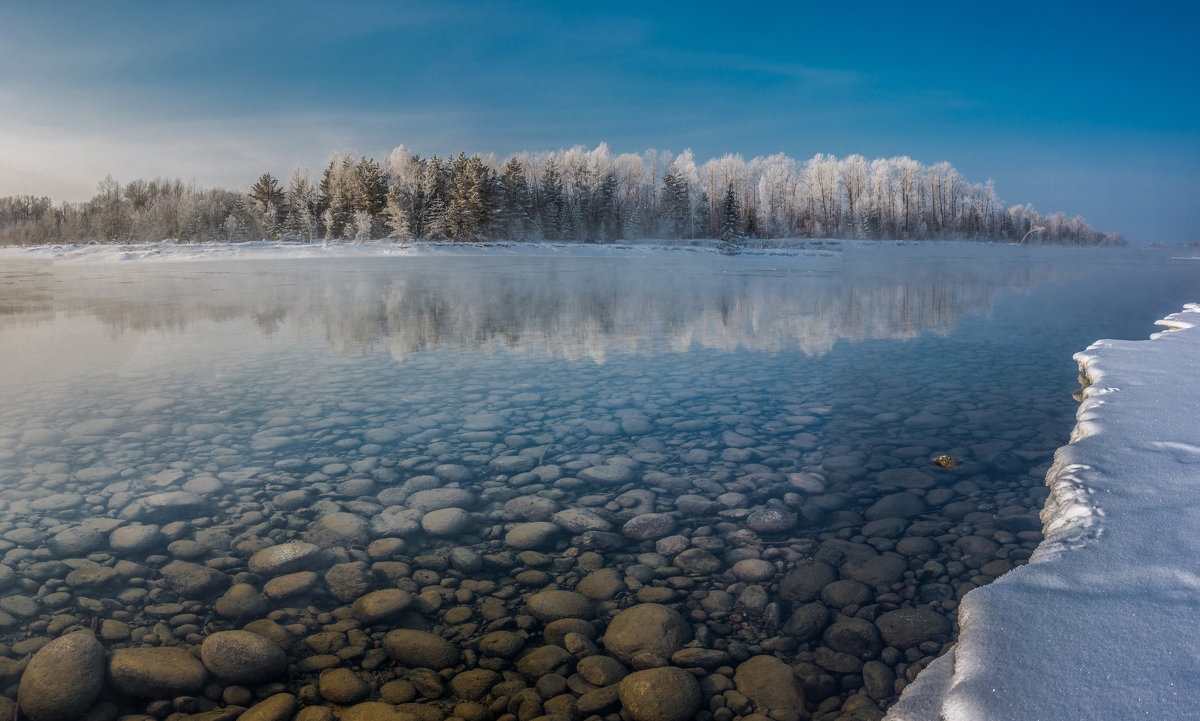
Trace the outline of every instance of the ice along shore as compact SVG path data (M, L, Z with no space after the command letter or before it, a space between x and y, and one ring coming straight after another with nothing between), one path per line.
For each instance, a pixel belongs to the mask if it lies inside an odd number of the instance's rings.
M1042 514L1046 537L1028 564L965 597L960 610L960 635L957 647L930 665L886 716L890 721L1084 719L1191 718L1200 706L1200 626L1195 622L1200 605L1200 461L1200 304L1194 303L1156 323L1168 329L1141 341L1100 340L1075 355L1085 382L1071 443L1059 449L1047 479L1052 493Z

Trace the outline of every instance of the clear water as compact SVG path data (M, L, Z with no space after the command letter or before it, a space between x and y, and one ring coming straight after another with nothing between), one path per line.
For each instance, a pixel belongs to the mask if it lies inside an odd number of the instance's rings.
M674 529L665 540L584 541L564 532L540 548L545 560L515 557L481 572L519 592L505 601L518 617L522 598L542 586L512 580L533 567L567 588L585 574L571 565L581 552L595 550L627 583L596 618L646 598L637 587L665 587L708 645L739 657L770 652L796 660L812 675L819 640L795 641L777 629L794 605L778 591L781 577L835 537L891 552L898 537L863 535L864 510L896 488L881 480L885 471L912 468L935 479L935 487L915 487L930 511L910 518L944 550L910 559L909 573L873 601L883 609L927 601L953 618L956 593L989 579L976 564L938 574L921 564L962 562L952 543L964 535L996 537L999 559L1019 564L1037 539L995 519L1037 514L1046 466L1072 426L1076 369L1070 355L1100 337L1141 338L1153 331L1152 321L1200 297L1198 265L1149 250L1093 252L949 245L854 251L839 256L716 257L679 254L602 258L472 255L361 259L95 263L7 262L0 270L0 539L6 587L0 605L5 656L18 657L13 644L72 628L55 617L122 618L135 632L110 646L146 644L147 605L192 601L211 625L179 628L153 643L197 643L208 631L244 624L207 613L214 595L186 598L162 582L156 570L174 557L219 568L233 579L262 585L243 565L252 552L307 535L321 515L335 509L363 519L366 536L332 545L326 564L383 559L375 538L402 537L387 556L436 572L408 582L414 594L465 583L444 558L457 545L496 555L513 523L543 519L510 501L537 494L558 509L586 507L608 520L615 534L637 512L672 513ZM468 489L477 500L462 533L443 538L378 521L413 479ZM99 518L157 523L178 544L122 556L103 539L65 551L55 537ZM109 585L73 585L38 562L66 559L69 567L132 560L148 569ZM489 626L468 601L468 622L447 623L448 604L426 613L424 623L468 648ZM729 567L744 557L769 560L779 573L761 582L769 608L756 607ZM202 497L169 515L144 513L138 499L184 488ZM768 507L798 513L796 527L777 533L748 529L750 514ZM689 545L711 551L721 562L708 575L686 574L671 558ZM863 684L862 673L824 667L836 687L808 695L814 709L824 696L843 698ZM590 467L616 464L634 471L630 484L598 485L576 478ZM318 590L298 601L272 602L274 611L307 604L328 612L346 603ZM885 658L902 680L936 651ZM726 591L741 604L731 613L699 603L711 591ZM674 500L685 493L706 499L706 511L680 510ZM467 468L462 476L427 480L444 463ZM963 462L944 472L930 460L943 453ZM277 503L281 493L308 490L300 502Z

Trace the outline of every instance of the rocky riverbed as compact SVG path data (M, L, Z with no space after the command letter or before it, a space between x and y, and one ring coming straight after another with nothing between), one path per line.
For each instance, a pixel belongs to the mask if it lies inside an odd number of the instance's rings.
M248 413L267 393L207 416L165 399L97 400L88 420L0 433L4 483L0 575L0 718L59 719L442 720L774 721L877 719L921 669L952 644L958 600L1024 561L1039 541L1044 472L1015 449L1046 416L991 421L988 434L948 449L935 444L949 426L979 419L971 399L929 401L929 389L909 391L927 402L908 415L890 412L904 397L844 417L832 402L773 402L753 385L767 378L716 374L711 389L684 382L587 394L554 384L467 390L462 406L447 410L387 402L273 399L272 411ZM891 414L869 430L845 418ZM947 452L963 463L943 469L933 459ZM866 383L861 397L839 403L876 404Z

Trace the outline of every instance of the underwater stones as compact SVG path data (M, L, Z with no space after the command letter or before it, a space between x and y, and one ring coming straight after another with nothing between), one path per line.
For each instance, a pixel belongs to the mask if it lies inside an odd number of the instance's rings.
M528 521L549 521L561 508L560 504L554 500L540 496L521 496L506 501L503 508L505 513L521 517Z
M818 637L831 621L832 614L824 604L816 602L799 605L782 627L782 632L800 642L804 642Z
M905 517L923 513L927 508L925 502L919 497L910 493L903 492L885 495L869 507L863 515L868 521L894 517Z
M694 717L700 707L702 698L699 685L694 676L680 668L668 666L637 671L626 676L619 682L618 693L622 705L635 721L686 721Z
M480 640L478 648L480 653L485 656L497 658L511 658L517 655L525 645L525 638L515 632L499 630L487 633Z
M422 511L401 506L389 506L371 518L368 524L368 528L371 534L378 537L405 536L415 533L420 529L420 520L423 515Z
M590 531L608 531L612 528L609 522L594 512L583 508L568 508L553 514L550 519L569 533L574 534L580 534Z
M191 653L178 646L162 647L139 647L118 649L113 652L108 665L109 676L114 687L124 694L149 698L168 698L176 696L194 694L200 691L209 676L204 664Z
M889 586L904 579L904 574L909 568L904 558L894 554L884 554L866 558L852 559L843 564L841 570L843 575L872 587Z
M367 523L357 515L339 511L333 511L322 515L310 525L305 535L305 540L322 548L365 545L368 539L367 532Z
M37 511L62 511L74 508L84 503L84 498L81 494L72 492L64 492L51 494L31 501L29 505L30 509Z
M109 535L108 541L110 549L121 554L135 554L142 553L153 549L166 541L165 537L161 532L159 526L151 524L132 524L115 528Z
M842 616L826 629L822 637L824 645L840 653L845 653L863 659L868 659L876 655L882 647L880 633L876 626L867 620Z
M452 507L469 509L473 507L477 499L469 490L458 488L431 488L417 491L408 496L406 504L409 508L424 513Z
M302 571L274 577L263 586L263 593L270 599L279 600L292 596L308 592L316 586L320 578L316 572L310 571Z
M612 464L590 466L581 470L576 473L576 477L585 482L601 486L619 486L633 481L636 477L635 471L627 466Z
M885 643L902 650L917 646L926 641L944 642L949 639L953 629L950 622L942 615L926 607L918 608L903 608L887 612L879 616L875 622Z
M560 531L560 526L547 521L516 523L506 534L504 540L505 545L520 550L530 550L538 548L550 542Z
M171 590L184 598L195 598L207 596L224 587L229 581L229 577L216 569L181 560L177 560L164 565L160 571L164 581Z
M215 602L214 606L217 613L226 618L250 618L257 617L265 613L268 609L267 599L252 585L245 583L237 583L232 586Z
M868 602L874 595L872 588L862 582L850 579L846 579L833 582L823 588L821 592L821 601L830 607L840 609L852 605L860 606Z
M174 520L191 517L206 507L206 501L198 495L185 491L169 491L151 495L134 502L121 511L120 518L127 520L152 521L165 520Z
M292 718L298 704L297 696L287 693L277 693L252 706L237 717L237 721L287 721Z
M104 534L98 529L81 525L72 527L59 532L50 538L47 545L58 557L82 557L102 547L106 540Z
M48 643L35 653L21 677L18 689L18 705L29 721L72 721L81 718L101 691L104 680L104 649L94 635L85 630L63 636Z
M654 540L672 534L677 526L675 520L671 515L662 513L644 513L629 519L622 528L622 532L627 538L637 541Z
M780 593L785 599L795 602L806 602L817 598L824 587L838 578L834 567L821 561L807 560L799 563L780 580Z
M526 472L532 470L537 464L537 460L531 457L522 455L507 455L494 458L488 464L489 469L499 474L509 475L513 475Z
M773 508L755 510L748 515L746 521L748 526L753 530L760 533L780 533L792 530L797 526L798 520L797 514L783 509Z
M912 536L903 538L896 542L895 550L900 554L911 557L923 555L932 555L936 553L938 549L937 543L931 538L920 536Z
M735 562L730 570L739 581L750 583L760 583L769 580L777 573L777 569L773 563L761 559L747 558Z
M398 589L384 589L368 593L355 600L351 607L351 615L356 619L365 624L372 625L394 617L398 615L408 608L412 601L412 597L408 592Z
M692 628L681 615L672 608L655 603L642 603L630 607L617 614L610 623L602 640L605 650L626 664L637 654L645 652L666 660L692 639Z
M470 513L460 508L451 507L436 510L425 514L421 520L421 527L428 534L440 537L451 537L460 535L468 530L472 526L473 521Z
M804 709L804 691L802 683L794 675L791 667L779 659L769 655L755 655L737 665L734 675L734 683L738 691L753 702L758 712L765 715L770 710L787 710L798 712Z
M693 494L685 494L675 498L675 506L677 510L687 516L693 517L710 515L716 512L719 507L717 503L707 497Z
M593 614L592 603L590 599L580 593L562 590L545 590L529 596L526 600L526 606L530 614L544 622L550 622L565 618L590 618Z
M706 576L717 572L724 565L720 559L706 550L698 548L690 548L678 553L673 560L673 565L688 574Z
M458 649L443 638L432 633L411 629L398 629L390 632L384 636L382 644L384 650L391 659L402 665L415 668L428 668L436 670L452 667L458 663Z
M877 485L908 489L928 489L936 485L937 480L934 475L915 468L899 468L880 471L876 476Z
M369 696L371 689L370 684L348 668L336 668L324 670L320 673L317 684L319 693L323 699L342 706L351 705L364 700Z
M287 663L285 652L274 642L251 631L221 631L208 636L201 645L201 659L204 665L211 673L227 682L241 684L257 684L271 679L282 673Z
M546 645L532 649L525 653L518 659L516 668L519 673L527 679L533 681L549 674L569 675L575 660L574 656L566 650L556 645Z

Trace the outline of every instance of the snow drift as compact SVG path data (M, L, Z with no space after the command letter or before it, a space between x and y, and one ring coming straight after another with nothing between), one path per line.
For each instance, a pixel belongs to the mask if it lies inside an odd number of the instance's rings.
M892 721L1183 718L1200 717L1200 450L1200 304L1191 304L1157 323L1169 329L1142 341L1099 340L1075 356L1086 381L1071 444L1059 449L1047 477L1052 493L1042 514L1046 537L1029 564L966 596L960 608L960 636L956 648L927 667L886 716Z

